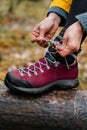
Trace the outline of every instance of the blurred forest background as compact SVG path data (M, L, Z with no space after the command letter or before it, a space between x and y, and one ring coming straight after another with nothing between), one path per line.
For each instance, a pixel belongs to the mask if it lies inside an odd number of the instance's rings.
M0 0L0 78L1 82L3 80L5 75L7 72L8 71L13 69L18 68L21 66L29 65L30 64L37 60L41 57L43 57L46 50L47 49L44 49L35 43L31 44L30 39L33 27L37 24L45 17L51 0ZM82 46L82 51L78 57L79 65L79 77L81 84L79 88L80 89L86 89L87 79L87 40L86 38Z

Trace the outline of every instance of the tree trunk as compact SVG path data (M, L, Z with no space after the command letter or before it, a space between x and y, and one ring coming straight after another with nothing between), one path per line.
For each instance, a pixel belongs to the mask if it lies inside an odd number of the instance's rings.
M0 130L87 130L87 91L76 90L60 91L56 91L56 90L49 93L46 93L42 95L37 96L21 95L17 95L13 94L9 91L8 90L2 82L0 85Z

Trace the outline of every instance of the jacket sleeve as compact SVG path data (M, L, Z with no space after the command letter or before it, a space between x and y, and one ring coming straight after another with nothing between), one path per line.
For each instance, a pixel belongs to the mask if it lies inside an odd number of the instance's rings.
M83 31L86 32L87 35L87 12L83 13L78 15L76 15L76 19L79 21L83 28Z
M52 0L51 4L50 5L50 9L49 7L47 15L52 12L53 12L59 15L62 19L61 25L59 26L64 26L69 12L72 2L72 0Z
M72 0L52 0L51 5L50 3L50 7L54 7L53 6L61 8L68 13L69 13L70 8L71 6Z

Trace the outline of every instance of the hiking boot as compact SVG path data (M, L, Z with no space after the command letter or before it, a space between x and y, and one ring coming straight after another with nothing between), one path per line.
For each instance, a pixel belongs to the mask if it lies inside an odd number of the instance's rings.
M73 54L68 56L64 58L59 55L56 51L54 46L50 46L45 56L46 57L44 57L37 61L33 64L30 66L25 67L27 68L20 68L16 70L11 71L13 72L8 72L6 76L4 81L6 86L13 91L23 93L33 94L37 94L48 91L52 89L70 89L75 88L79 85L78 76L78 66L76 58L77 57Z

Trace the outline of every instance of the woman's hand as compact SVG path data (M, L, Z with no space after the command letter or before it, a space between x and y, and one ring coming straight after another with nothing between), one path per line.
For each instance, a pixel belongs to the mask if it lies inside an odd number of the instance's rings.
M64 57L70 54L75 51L78 51L80 47L81 42L83 34L83 32L81 24L79 22L75 22L75 23L68 27L64 34L63 39L62 46L59 46L59 43L56 43L56 49L59 54Z
M48 40L51 39L55 33L58 28L61 21L61 19L58 15L54 13L50 13L48 17L47 17L37 25L35 27L32 32L31 42L36 42L41 46L46 47L49 45L47 43L42 40L46 40L44 39Z

